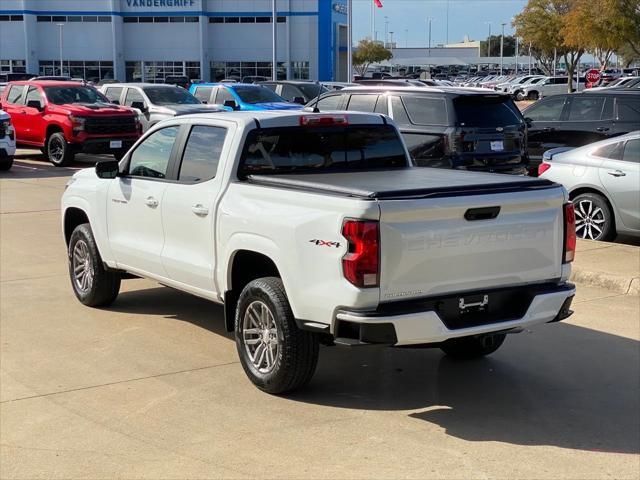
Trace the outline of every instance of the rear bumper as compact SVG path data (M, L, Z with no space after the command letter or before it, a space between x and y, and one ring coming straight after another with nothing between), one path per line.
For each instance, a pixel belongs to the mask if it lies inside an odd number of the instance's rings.
M398 305L386 304L376 311L364 312L341 310L337 313L334 328L334 335L339 343L361 344L414 345L440 343L448 339L523 328L538 324L560 321L571 315L570 305L575 293L575 286L569 283L535 285L513 289L488 291L488 308L491 309L492 298L499 298L503 294L503 299L498 301L503 303L495 313L487 314L468 322L464 319L468 312L445 320L445 307L451 313L451 300L455 302L459 299L475 300L478 295L484 296L484 292L473 292L439 298L428 299L421 302L425 309L415 310L420 303L394 302ZM526 290L528 303L518 305L519 297L511 295L518 289ZM509 315L513 312L518 312L515 317Z

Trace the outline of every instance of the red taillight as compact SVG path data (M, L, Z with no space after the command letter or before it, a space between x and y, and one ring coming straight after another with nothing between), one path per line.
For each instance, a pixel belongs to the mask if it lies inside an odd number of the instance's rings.
M545 172L551 167L551 164L547 163L540 163L538 167L538 176L542 175Z
M564 205L565 233L564 244L563 263L569 263L574 260L577 240L576 231L576 222L574 206L571 202Z
M356 286L361 288L376 287L379 285L379 223L374 221L346 220L343 225L342 230L342 234L348 241L348 253L342 258L343 273L346 279Z
M348 125L348 119L346 115L308 115L304 116L301 116L299 122L300 126L344 126Z

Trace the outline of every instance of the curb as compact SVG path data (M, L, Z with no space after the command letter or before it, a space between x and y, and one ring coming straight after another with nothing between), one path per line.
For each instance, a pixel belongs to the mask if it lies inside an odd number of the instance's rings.
M598 287L613 291L622 294L640 296L640 277L626 277L608 273L591 271L577 267L573 265L570 280L579 285Z

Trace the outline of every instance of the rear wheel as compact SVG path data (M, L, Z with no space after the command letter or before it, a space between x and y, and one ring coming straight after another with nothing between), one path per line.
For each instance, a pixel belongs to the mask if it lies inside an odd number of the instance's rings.
M67 142L62 132L55 132L48 137L47 144L47 157L52 164L59 167L66 166L72 162L74 158L74 154L71 147Z
M539 98L539 93L535 91L532 91L534 92L530 92L527 96L527 99L530 100L537 101Z
M507 334L488 334L478 336L457 338L448 340L440 347L443 352L452 357L463 359L472 359L488 355L495 352L503 343Z
M615 235L614 222L612 211L604 198L600 195L593 193L583 193L572 199L575 207L576 223L576 233L578 237L584 239L605 241L613 239Z
M524 93L525 92L519 91L514 95L516 96L516 100L521 101L525 100L526 98L526 97Z
M237 349L243 369L249 378L259 389L272 394L279 394L301 388L308 383L316 369L319 351L319 342L316 334L298 329L285 292L281 279L274 277L267 277L252 281L243 290L238 301L235 319L235 336Z
M71 236L68 249L69 271L72 287L77 298L85 305L93 307L106 306L112 303L116 298L119 292L121 280L120 274L105 269L94 239L90 225L86 223L76 227Z

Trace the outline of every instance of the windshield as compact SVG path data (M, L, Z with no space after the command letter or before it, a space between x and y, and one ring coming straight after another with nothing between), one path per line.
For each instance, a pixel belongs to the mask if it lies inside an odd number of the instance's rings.
M477 127L485 127L490 128L521 124L523 121L519 113L517 108L511 99L500 96L462 96L454 99L454 107L457 119L458 126Z
M322 127L306 128L296 127L253 130L248 136L241 161L240 174L241 178L253 174L314 173L325 173L335 171L344 171L369 170L375 168L404 168L409 166L402 142L395 128L389 125L359 125L344 127Z
M109 100L94 88L87 86L69 86L59 87L49 86L44 88L45 93L49 102L58 105L78 103L90 104L103 103L109 103Z
M152 104L157 105L184 104L200 104L201 102L195 97L187 91L181 88L177 87L172 88L168 87L145 87L143 90Z
M235 86L232 87L243 102L250 104L280 102L285 102L287 101L268 88L260 86Z

